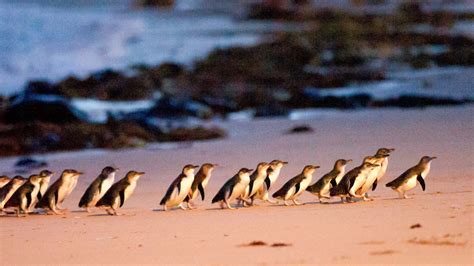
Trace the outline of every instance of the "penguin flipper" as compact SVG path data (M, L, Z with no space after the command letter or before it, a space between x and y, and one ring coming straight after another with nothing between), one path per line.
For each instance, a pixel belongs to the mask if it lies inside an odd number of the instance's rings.
M331 187L336 187L337 185L336 179L334 178L332 180L331 178L330 184L333 186Z
M204 189L201 183L200 185L199 183L198 188L198 189L201 195L202 200L204 201L205 197L205 194Z
M417 181L419 182L423 190L424 192L425 190L425 183L423 177L420 175L417 176Z
M249 195L252 194L253 187L254 185L254 181L250 181L249 186L249 193L248 191Z
M25 196L27 201L26 204L26 208L29 209L30 205L32 202L32 200L31 193L26 193Z
M267 190L269 190L271 185L271 181L269 177L267 176L264 181L265 181L265 183Z
M125 189L124 189L119 192L120 200L120 207L122 207L125 201Z
M374 191L375 190L377 186L377 181L378 181L376 178L372 186L372 191Z
M38 202L39 202L42 200L43 194L42 196L41 191L39 191L37 195Z
M299 192L300 188L300 183L297 183L295 186L295 193L293 194L297 194Z

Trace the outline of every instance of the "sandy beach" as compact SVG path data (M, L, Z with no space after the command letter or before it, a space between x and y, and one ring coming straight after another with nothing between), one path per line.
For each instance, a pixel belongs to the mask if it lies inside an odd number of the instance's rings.
M404 110L394 109L342 112L324 112L309 119L294 121L281 118L219 123L229 131L229 137L221 140L194 143L189 147L166 150L136 149L113 151L94 150L58 153L40 156L49 162L49 169L58 172L65 168L74 168L85 172L74 191L64 204L70 211L65 215L31 215L26 218L0 217L0 260L2 265L20 264L95 263L135 263L252 264L333 264L405 263L416 264L473 264L473 167L474 105L459 107ZM354 167L367 155L374 154L378 147L391 147L396 148L390 159L387 173L376 191L371 193L375 201L341 204L334 198L330 204L319 204L314 196L304 193L300 199L306 205L289 207L267 204L235 210L223 210L209 203L221 185L241 167L254 168L258 162L279 159L288 161L289 165L283 169L274 190L280 187L285 181L299 173L305 164L316 164L321 166L314 176L314 181L332 168L334 161L339 158L350 158L356 161L349 166ZM147 172L139 182L134 194L121 210L124 216L112 217L99 210L89 214L77 208L77 204L86 187L107 164L120 167L119 179L130 169ZM207 162L218 163L222 166L216 169L207 189L205 202L195 201L199 209L190 211L174 210L163 212L158 204L169 184L179 173L182 166L188 163L201 164ZM396 193L383 185L416 164L423 155L438 156L426 181L426 192L418 185L410 194L413 199L399 200ZM315 129L315 133L297 134L285 134L290 127L306 123ZM17 158L0 159L0 166L4 172L9 172ZM246 245L253 241L263 241L265 245L258 246ZM275 247L275 243L288 244Z

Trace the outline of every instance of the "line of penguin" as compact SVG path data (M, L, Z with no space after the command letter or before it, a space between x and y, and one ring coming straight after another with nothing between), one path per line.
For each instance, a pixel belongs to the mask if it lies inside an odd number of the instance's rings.
M342 202L353 202L357 199L374 200L368 196L368 192L375 189L387 170L389 155L395 150L391 148L379 148L375 155L365 157L360 165L346 172L345 168L353 160L347 159L338 159L335 163L333 169L324 175L316 182L310 185L314 173L320 166L308 165L304 167L301 173L290 179L278 190L272 194L273 198L280 200L288 207L290 201L295 205L300 205L297 199L305 190L318 197L320 203L326 203L322 200L339 196ZM31 175L28 179L18 176L11 179L5 176L0 177L0 210L3 215L13 214L26 216L37 208L48 214L63 214L65 209L60 206L71 193L77 184L78 177L84 173L71 169L66 169L56 181L48 188L53 172L45 169L38 174ZM278 203L269 198L270 190L278 179L281 170L287 162L279 160L274 160L270 163L260 162L255 169L242 168L224 184L214 197L211 203L218 203L223 208L235 209L230 203L237 202L236 206L252 206L257 199L265 202ZM111 215L120 215L117 211L130 197L134 191L138 180L145 172L129 171L124 178L114 183L116 173L118 169L107 165L101 173L88 187L81 198L78 206L90 212L93 207L101 208ZM169 208L178 207L184 210L194 208L192 201L200 196L203 201L205 197L205 189L217 164L204 163L196 174L197 165L188 165L184 166L181 173L170 185L160 203L165 211ZM425 180L430 170L431 162L437 157L423 156L418 164L408 169L395 179L385 185L399 193L400 198L408 198L406 191L413 189L419 182L424 192L425 188Z

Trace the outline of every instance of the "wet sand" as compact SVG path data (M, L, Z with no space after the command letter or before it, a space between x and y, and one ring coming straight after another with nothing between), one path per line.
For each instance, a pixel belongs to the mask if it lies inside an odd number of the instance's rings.
M31 215L26 218L0 217L0 261L5 265L27 263L126 263L265 264L283 263L300 264L358 263L473 264L472 238L473 234L473 166L474 106L405 110L391 109L332 113L328 113L305 120L265 119L248 122L227 122L220 124L229 130L230 136L222 140L194 143L189 147L167 150L134 149L115 151L103 151L99 150L57 153L44 156L53 171L59 172L64 168L75 168L85 172L71 196L64 204L70 211L65 215ZM277 159L287 160L290 164L283 169L273 191L299 172L305 164L317 164L322 167L314 176L313 182L332 167L337 158L350 158L355 160L352 167L382 146L397 148L391 157L387 173L375 192L370 193L376 200L341 205L336 198L328 204L320 204L315 197L305 192L300 199L306 205L289 207L267 204L235 210L221 210L209 203L221 185L241 167L254 168L258 162ZM120 179L128 168L147 172L139 182L134 194L120 211L125 216L111 217L99 209L90 215L77 208L78 201L87 186L108 163L124 169L117 175ZM199 209L190 211L172 210L164 213L158 205L169 184L177 175L184 164L190 163L201 164L205 162L219 163L221 167L216 169L207 189L205 202L195 201ZM416 163L424 155L438 156L426 181L426 192L419 185L409 193L412 199L400 200L385 184ZM306 123L314 128L316 132L303 134L285 134L290 127ZM16 158L0 159L0 166L6 172L12 168ZM263 241L258 245L251 245L252 241Z

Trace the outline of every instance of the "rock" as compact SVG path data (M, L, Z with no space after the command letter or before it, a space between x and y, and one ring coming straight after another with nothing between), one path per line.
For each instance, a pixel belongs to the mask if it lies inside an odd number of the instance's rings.
M204 119L209 118L213 115L212 109L207 106L201 103L190 100L185 99L181 99L170 97L165 96L156 101L156 105L146 112L147 117L148 116L166 118L174 118L190 116Z
M307 125L299 125L294 127L287 131L291 134L296 133L309 133L314 132L314 130L311 126Z
M47 166L48 165L46 161L39 160L34 158L35 157L23 157L19 159L18 160L15 164L15 168L20 168L32 170L34 169L43 168Z
M86 115L81 112L70 105L68 101L63 97L56 95L48 95L24 93L14 98L14 99L5 111L4 118L7 123L19 123L39 121L45 122L49 122L58 124L75 123L86 119Z

